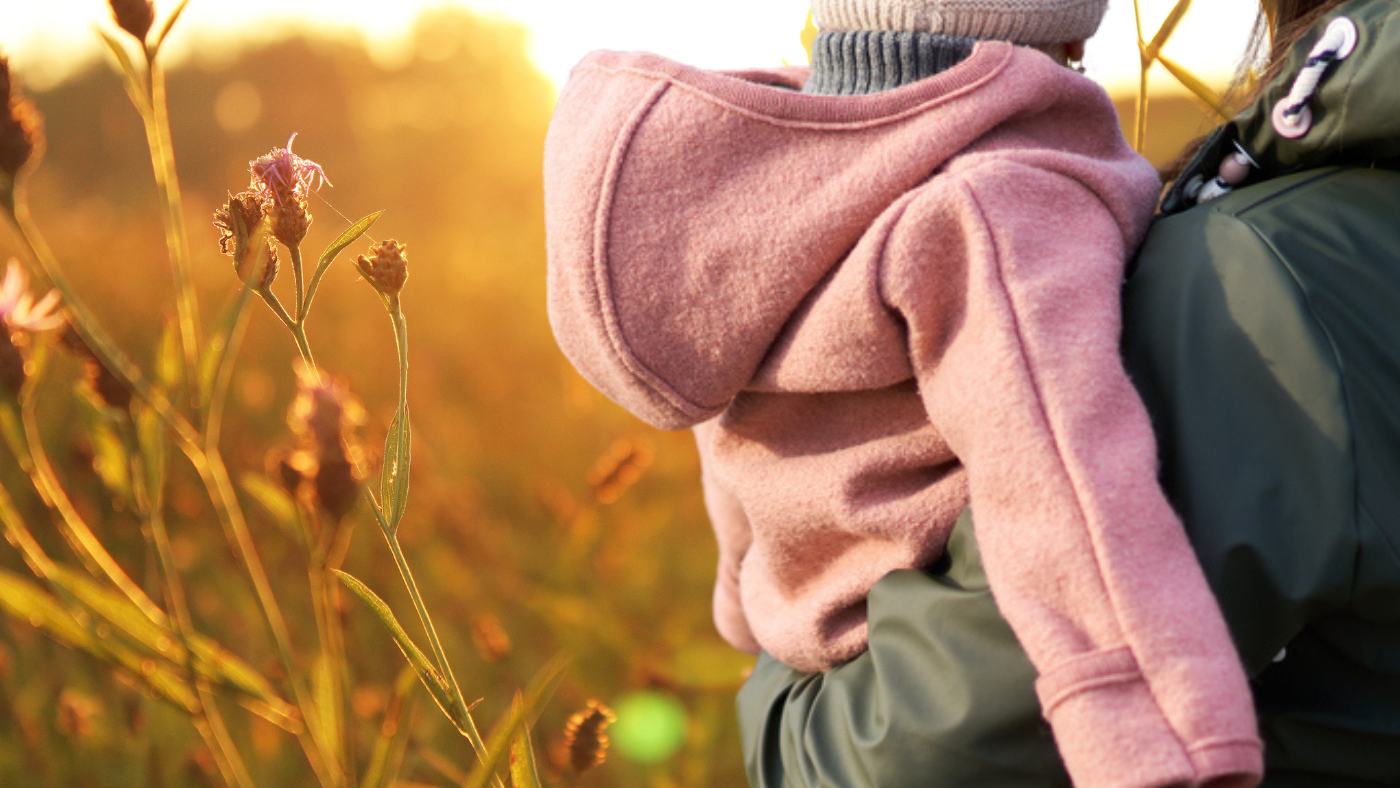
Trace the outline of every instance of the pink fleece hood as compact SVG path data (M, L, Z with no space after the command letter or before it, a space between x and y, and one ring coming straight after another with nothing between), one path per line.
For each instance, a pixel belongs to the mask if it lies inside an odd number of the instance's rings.
M843 380L828 366L829 354L873 352L860 332L809 338L805 346L778 348L774 344L827 275L893 206L993 128L1015 122L1032 139L1054 127L1088 155L1119 151L1122 140L1100 89L1029 50L988 41L956 69L893 91L838 99L800 93L805 67L728 73L699 70L650 54L597 52L580 62L561 94L546 143L545 176L551 322L563 351L587 379L619 404L654 426L671 429L697 424L722 412L744 387L867 387L872 380ZM1142 163L1133 156L1119 172L1096 167L1085 180L1118 211L1126 238L1139 235L1145 219L1124 195L1141 193ZM1013 60L1019 63L1011 97L989 98L988 83L1005 77Z
M982 41L962 63L936 76L879 94L837 97L800 94L804 68L716 74L645 54L594 53L577 66L561 95L544 151L549 314L557 342L582 375L612 399L654 426L695 428L707 507L720 545L714 601L715 625L729 642L807 672L830 669L866 649L868 591L891 570L928 566L942 555L958 514L971 505L990 589L1039 674L1036 689L1072 778L1080 786L1204 785L1240 788L1258 783L1261 758L1249 691L1225 624L1179 522L1156 481L1157 455L1151 424L1119 357L1123 268L1150 220L1159 185L1155 171L1123 141L1112 104L1102 89L1035 50Z

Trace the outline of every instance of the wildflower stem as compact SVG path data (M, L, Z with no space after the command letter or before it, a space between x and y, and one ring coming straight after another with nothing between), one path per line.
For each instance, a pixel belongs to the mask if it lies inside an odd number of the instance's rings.
M236 298L234 319L223 342L223 347L218 350L220 354L209 393L209 405L204 426L205 442L211 445L219 445L221 433L223 415L226 405L233 371L248 321L248 312L246 308L252 290L245 286Z
M305 324L306 314L305 286L303 265L300 246L296 246L289 249L295 287L295 307L296 323L299 327Z
M331 766L328 754L324 752L323 744L311 734L317 714L295 664L289 631L248 528L226 467L217 446L208 446L197 455L201 458L193 463L205 485L220 521L230 541L234 544L250 580L292 692L292 700L302 714L305 724L297 736L312 768L322 786L340 785L343 780L327 771Z
M479 760L484 762L487 755L487 749L471 714L451 667L413 575L396 535L389 532L381 518L381 529L407 589L429 642L438 669L446 679L451 692L459 727L474 749ZM502 785L497 778L495 785Z
M275 294L265 288L258 291L258 293L292 334L297 345L299 353L308 366L315 370L316 366L305 330L304 325L292 318Z
M182 199L171 138L164 72L157 61L154 52L147 51L146 87L149 98L149 114L142 113L146 128L155 180L165 208L165 224L168 252L171 262L176 289L178 318L185 364L185 381L192 399L197 399L197 387L189 385L195 378L199 360L199 314L197 298L189 276L189 252L183 216Z
M4 206L29 253L31 261L37 266L36 280L47 280L62 296L65 310L70 318L70 324L103 364L141 401L152 408L174 433L184 448L198 448L200 436L194 426L177 411L169 400L147 382L139 368L118 348L83 302L68 280L56 258L29 214L25 179L16 179L11 200Z
M447 681L462 732L472 745L480 761L484 762L487 757L487 749L466 702L397 537L398 522L385 519L382 509L374 502L372 494L365 490L374 511L429 642L437 667ZM406 321L398 294L387 297L387 305L394 331L399 369L398 401L397 418L403 420L407 418L408 354ZM400 443L394 455L407 465L408 459L404 456L402 443L407 425L398 430ZM493 776L493 784L499 787L503 785L499 779ZM398 473L408 473L408 467L398 469Z
M224 779L231 786L254 786L253 781L237 748L230 736L220 710L207 681L199 675L194 665L195 651L193 640L195 632L184 589L174 559L164 515L163 474L161 480L153 479L149 469L145 469L151 488L147 495L147 523L151 541L157 555L162 584L170 613L171 627L184 648L185 658L183 666L195 700L195 724L213 756ZM129 446L139 443L128 429L127 440ZM145 456L137 449L134 454L141 457L144 470ZM159 440L166 440L162 433Z
M8 403L0 415L10 425L3 431L17 459L29 475L36 491L47 507L58 513L62 527L60 531L75 553L94 574L105 577L152 622L163 627L166 623L165 614L131 578L105 548L80 515L58 479L44 449L35 417L32 396L23 396L17 414L14 405ZM19 429L15 429L13 422L18 417Z

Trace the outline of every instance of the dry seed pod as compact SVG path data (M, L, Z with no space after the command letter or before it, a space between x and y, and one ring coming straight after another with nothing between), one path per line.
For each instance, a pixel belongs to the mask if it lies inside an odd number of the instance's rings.
M154 20L154 8L151 0L109 0L113 16L118 26L139 41L144 42Z
M324 377L311 368L301 364L297 369L298 393L289 412L288 423L303 448L291 455L289 461L302 478L302 495L309 495L320 508L334 519L341 519L355 506L359 494L363 451L354 431L364 420L364 409L341 382Z
M390 239L370 248L370 256L360 255L356 261L357 268L368 283L382 294L390 296L397 295L405 285L408 276L406 252L406 245Z
M251 189L235 194L229 194L226 202L213 213L213 225L220 233L219 243L221 252L233 258L237 275L243 281L247 271L247 261L255 255L251 248L253 236L264 215L264 205L261 197ZM256 282L252 283L253 289L262 290L272 285L279 270L279 259L275 246L267 239L262 256L262 273Z
M571 768L578 774L605 763L610 742L606 732L607 727L616 721L616 715L609 707L594 699L590 699L584 709L572 714L565 725L563 744Z
M651 464L654 455L649 445L639 441L620 439L612 444L606 453L599 458L588 475L588 483L593 489L595 498L599 503L606 504L616 502L626 490L639 480L643 471Z

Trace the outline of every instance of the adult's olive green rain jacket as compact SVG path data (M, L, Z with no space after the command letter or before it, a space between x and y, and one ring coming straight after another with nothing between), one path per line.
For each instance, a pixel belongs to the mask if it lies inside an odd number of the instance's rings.
M1400 1L1364 0L1345 4L1301 42L1280 79L1253 107L1215 133L1179 183L1212 176L1238 140L1259 164L1248 185L1214 201L1194 206L1181 186L1172 191L1124 286L1124 359L1153 417L1162 456L1162 483L1181 514L1250 674L1266 746L1267 786L1400 786ZM964 515L941 567L893 572L876 585L869 598L869 651L825 674L801 675L763 655L737 699L750 782L762 788L833 786L1033 787L1069 784L1033 692L1034 671L996 609L979 565L970 518ZM1276 134L1270 118L1329 21L1348 16L1360 31L1355 52L1329 68L1310 103L1312 129L1297 141Z

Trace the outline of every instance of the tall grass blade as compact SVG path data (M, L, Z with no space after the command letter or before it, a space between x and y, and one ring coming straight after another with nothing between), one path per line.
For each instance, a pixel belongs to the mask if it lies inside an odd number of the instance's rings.
M446 716L460 728L466 724L451 710L455 707L445 679L403 628L390 608L378 595L361 581L344 571L332 569L336 577L353 593L365 603L385 627L430 694Z
M531 726L528 720L521 725L519 732L512 741L509 753L509 772L512 788L541 788L540 780L530 730ZM513 710L519 710L523 705L523 695L517 690L513 703Z
M1231 115L1225 107L1223 98L1206 84L1189 71L1164 55L1158 55L1158 62L1179 82L1213 110L1222 121L1231 119Z
M416 674L410 666L404 666L395 682L394 693L386 709L365 775L360 784L360 788L384 788L394 783L401 767L409 736L414 709L411 694L416 682Z
M484 788L493 779L496 770L522 729L551 695L561 680L568 662L561 654L552 659L536 673L524 693L523 702L514 704L510 712L495 726L487 743L486 755L477 766L466 784L466 788Z
M182 0L167 18L154 38L149 50L151 59L154 59L177 21L185 10L189 3L189 0Z
M383 214L385 210L379 210L358 220L327 246L318 259L317 266L309 282L306 295L304 314L309 310L323 277L338 255L347 247L366 233Z

